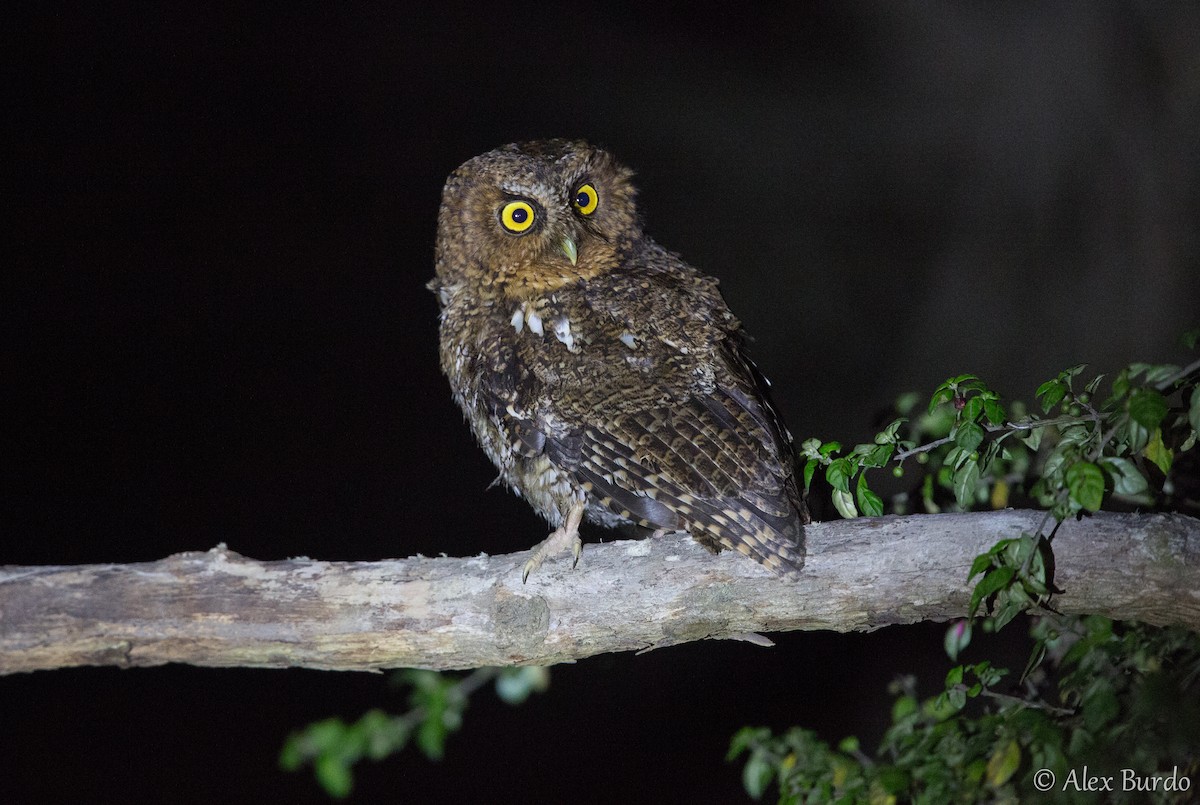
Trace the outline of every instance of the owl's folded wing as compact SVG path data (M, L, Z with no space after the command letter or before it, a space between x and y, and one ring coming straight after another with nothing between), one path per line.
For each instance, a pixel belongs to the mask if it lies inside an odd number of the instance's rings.
M718 383L711 393L692 396L679 404L621 411L615 415L591 417L591 422L563 437L548 436L543 447L556 463L571 470L584 488L601 504L619 516L653 529L686 530L709 549L730 548L741 552L778 571L799 570L804 560L802 523L808 519L796 483L790 441L766 399L751 366L734 353L724 355L727 371L718 373Z

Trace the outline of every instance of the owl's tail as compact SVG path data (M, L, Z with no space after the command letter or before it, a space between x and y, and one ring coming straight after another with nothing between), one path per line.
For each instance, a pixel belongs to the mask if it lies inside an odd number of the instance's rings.
M805 564L805 542L803 524L808 519L800 501L798 511L788 505L786 511L770 511L777 507L762 504L769 501L724 500L721 505L693 505L693 519L689 527L693 537L706 546L714 550L722 548L733 550L749 557L765 567L783 576L797 575Z

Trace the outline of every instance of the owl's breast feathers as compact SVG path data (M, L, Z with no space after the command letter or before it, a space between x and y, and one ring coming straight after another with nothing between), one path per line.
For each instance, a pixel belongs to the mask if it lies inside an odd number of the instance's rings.
M809 520L796 483L790 437L766 399L765 383L742 353L741 327L718 293L716 280L701 275L648 239L616 268L527 301L479 297L460 287L454 294L443 290L442 360L455 393L484 448L501 470L501 478L557 525L574 499L586 496L588 517L608 525L626 521L653 529L687 531L710 550L735 549L781 573L800 569L804 563L803 524Z

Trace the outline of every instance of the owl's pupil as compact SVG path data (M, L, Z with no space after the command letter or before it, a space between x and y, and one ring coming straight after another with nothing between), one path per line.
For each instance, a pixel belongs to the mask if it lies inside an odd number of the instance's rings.
M514 222L519 224L525 222L528 216L527 211L521 208L516 208L511 213L511 217Z
M575 201L576 205L582 207L587 206L590 201L590 198L586 192L580 192L577 196Z

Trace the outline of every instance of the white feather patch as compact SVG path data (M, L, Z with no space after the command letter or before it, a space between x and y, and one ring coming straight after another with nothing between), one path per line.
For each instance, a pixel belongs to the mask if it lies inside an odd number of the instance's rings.
M541 317L533 310L526 309L525 316L525 320L529 327L530 331L540 336L544 336L544 331Z
M564 315L554 321L553 330L556 338L565 345L572 352L576 351L574 338L571 332L569 319Z

